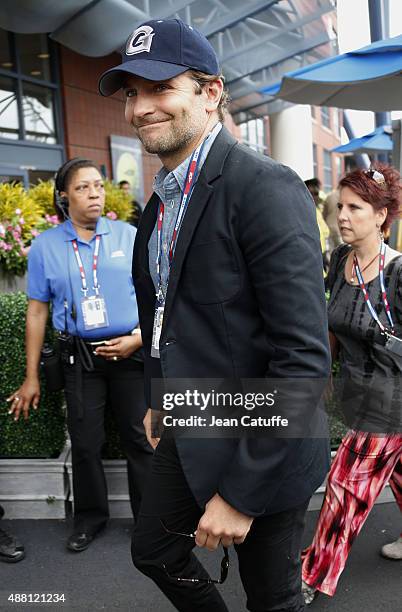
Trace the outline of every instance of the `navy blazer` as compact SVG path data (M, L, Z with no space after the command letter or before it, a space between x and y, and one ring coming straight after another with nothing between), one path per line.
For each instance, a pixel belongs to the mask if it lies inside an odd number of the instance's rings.
M150 357L155 300L155 291L149 271L148 242L156 221L159 200L155 193L145 208L135 242L133 269L145 355L146 398L150 407L150 386L152 378L311 378L324 379L328 376L330 363L320 241L313 201L301 179L290 169L240 144L223 128L217 137L202 168L181 227L170 275L160 345L160 360ZM311 439L246 438L242 439L193 439L177 438L177 447L184 473L195 497L201 507L217 492L238 510L252 516L261 516L295 507L307 500L323 480L329 468L328 440L323 438ZM308 414L317 410L316 402L306 400L302 408Z

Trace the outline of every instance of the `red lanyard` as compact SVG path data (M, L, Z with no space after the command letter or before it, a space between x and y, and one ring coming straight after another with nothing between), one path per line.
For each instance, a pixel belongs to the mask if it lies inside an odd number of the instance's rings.
M101 236L96 234L95 241L95 247L94 251L92 268L93 274L93 288L97 296L99 293L99 287L97 275L98 257L99 253ZM73 247L79 270L81 279L82 286L82 290L85 296L88 292L88 288L85 271L81 257L79 251L77 240L74 239L72 242Z
M178 234L196 181L198 177L197 171L203 148L208 137L201 143L193 153L190 160L187 171L184 189L178 211L169 249L169 267L171 266L177 242ZM164 203L160 200L157 222L157 251L156 266L158 278L158 293L159 299L163 296L161 274L160 270L162 249L162 232L165 208Z
M394 326L390 308L385 287L384 277L385 255L386 245L382 240L380 249L379 266L379 274L381 290L381 295L387 317L389 321L391 328L390 330L393 335L394 331ZM383 334L386 330L379 318L371 303L368 292L363 279L356 255L354 255L354 266L360 287L362 291L367 306L372 317L376 322L380 328L380 329Z

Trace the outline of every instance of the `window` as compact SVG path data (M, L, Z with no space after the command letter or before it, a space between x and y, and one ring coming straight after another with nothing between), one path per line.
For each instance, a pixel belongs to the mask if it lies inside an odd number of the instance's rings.
M339 115L339 111L338 109L334 109L333 112L333 130L335 135L340 138L340 126Z
M0 183L3 184L9 184L18 183L24 186L24 179L23 174L8 174L0 173Z
M46 34L13 34L4 30L0 29L0 138L26 140L34 141L47 144L57 144L58 138L56 127L56 104L58 88L53 79L52 68L51 46Z
M240 125L242 139L243 143L248 145L253 149L260 152L260 153L264 153L266 149L265 140L264 119L254 119Z
M9 33L4 30L0 30L0 69L10 70L15 69L15 65L12 56L10 44L10 38Z
M15 88L16 86L16 81L10 78L0 76L0 137L10 139L18 139L19 135L19 123L17 97Z
M341 157L337 155L336 157L335 155L336 171L336 182L338 183L341 178L342 172L342 162Z
M24 75L38 78L42 80L51 81L50 56L48 45L48 40L46 35L42 34L16 34L16 40L17 50L19 58L21 71Z
M318 167L317 150L317 146L314 142L313 144L313 176L316 177L318 176Z
M330 110L328 107L322 106L321 109L321 121L323 126L329 129L330 127Z
M50 180L55 178L54 177L55 173L54 172L39 170L28 170L28 181L30 185L38 184L39 180L44 181Z
M47 88L28 83L23 83L22 105L25 131L25 139L32 140L52 144L56 144L56 138L53 108L54 108L53 97L53 92Z
M328 150L324 150L324 183L323 187L324 191L328 193L328 192L332 191L333 187L332 158L331 154Z

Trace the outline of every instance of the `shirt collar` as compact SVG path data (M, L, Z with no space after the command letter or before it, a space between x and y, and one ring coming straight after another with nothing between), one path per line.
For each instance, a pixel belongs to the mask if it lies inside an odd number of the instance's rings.
M78 235L70 219L67 219L62 225L64 233L64 240L67 241L77 240L82 241ZM100 217L97 222L94 236L95 235L101 235L110 233L109 220L104 217Z

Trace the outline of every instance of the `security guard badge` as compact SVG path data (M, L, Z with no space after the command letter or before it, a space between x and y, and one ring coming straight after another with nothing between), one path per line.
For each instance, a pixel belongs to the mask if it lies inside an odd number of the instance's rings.
M98 295L82 298L81 305L85 330L90 330L109 326L108 316L104 297L99 294Z

